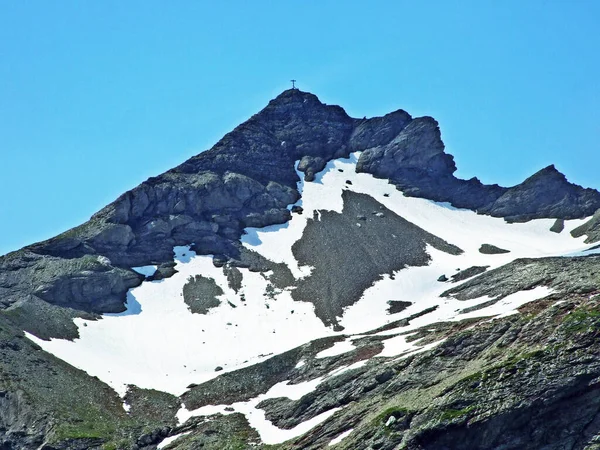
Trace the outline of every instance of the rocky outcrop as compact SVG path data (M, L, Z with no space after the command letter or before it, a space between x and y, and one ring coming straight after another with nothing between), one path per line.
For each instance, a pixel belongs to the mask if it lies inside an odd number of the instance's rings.
M0 290L4 309L27 300L27 296L32 295L51 304L75 309L87 312L120 312L124 310L123 300L127 291L131 288L140 285L144 277L132 271L112 266L108 260L98 256L86 255L76 258L63 258L47 255L43 256L27 251L9 254L0 260Z
M560 234L564 229L564 219L556 219L556 220L549 230L555 233Z
M470 209L497 217L503 217L509 221L525 221L537 218L558 218L565 219L582 218L593 214L600 205L600 193L568 182L565 176L556 170L555 166L549 166L533 175L520 184L510 188L504 188L497 185L484 185L476 178L464 180L453 177L456 169L453 157L445 152L438 124L435 120L429 117L413 119L396 137L387 144L367 149L362 153L357 165L357 171L370 173L379 178L387 178L408 196L420 197L442 202L448 202L456 207Z
M483 254L499 254L510 253L510 251L505 249L503 249L491 244L483 243L480 247L478 251Z
M404 110L398 110L381 117L377 117L368 119L364 119L358 123L354 129L350 138L350 147L351 151L359 151L389 144L392 140L398 136L407 125L412 121L412 117Z
M535 259L527 258L517 259L496 269L490 270L478 276L444 292L441 296L452 296L460 300L468 300L487 296L497 300L520 291L532 289L541 286L552 288L555 292L562 295L595 293L598 289L598 283L600 272L600 256L590 256L573 258L553 257Z
M452 282L459 282L480 274L486 271L489 266L473 266L466 269L462 270L451 276Z
M194 277L189 279L183 288L183 293L184 301L188 306L189 310L193 313L198 314L206 314L213 308L218 307L221 303L218 297L223 294L223 290L217 285L214 279L197 275Z
M432 117L424 117L411 120L397 136L386 145L367 149L361 155L357 165L357 171L372 173L376 172L377 176L383 178L399 177L404 173L412 175L419 173L429 177L443 177L448 176L455 172L456 168L453 157L445 153L438 124Z
M600 241L600 209L594 213L592 218L582 225L572 230L571 235L577 238L582 236L587 235L585 242L588 243L592 243Z
M482 213L505 218L510 221L526 221L531 219L544 217L568 219L581 218L592 215L598 208L600 204L600 193L592 189L585 189L577 185L568 182L564 175L552 165L541 170L527 179L522 183L507 190L493 204L477 209Z

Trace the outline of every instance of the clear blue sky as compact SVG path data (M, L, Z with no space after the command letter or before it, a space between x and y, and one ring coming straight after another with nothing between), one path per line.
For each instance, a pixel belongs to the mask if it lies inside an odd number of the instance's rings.
M600 189L600 30L600 2L595 0L412 1L160 1L7 1L0 2L0 254L55 235L80 223L123 192L212 146L222 135L263 107L296 77L299 88L316 93L322 101L341 105L354 117L380 115L402 107L414 116L431 115L439 120L447 150L455 155L460 177L477 176L485 182L513 185L552 162L573 182Z

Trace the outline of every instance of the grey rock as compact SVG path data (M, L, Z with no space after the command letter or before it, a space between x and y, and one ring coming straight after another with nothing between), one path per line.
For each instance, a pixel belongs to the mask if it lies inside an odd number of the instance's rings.
M300 171L305 173L305 181L313 181L315 178L315 174L321 171L325 168L327 162L324 158L311 156L304 156L299 162L297 169Z
M493 216L506 218L511 221L525 221L535 218L546 217L567 219L582 218L593 214L598 208L600 204L600 193L592 189L585 189L580 186L569 183L564 175L552 165L541 170L527 179L522 183L509 189L490 206L478 209L483 213L489 212Z
M558 234L562 232L564 229L564 219L556 219L556 220L550 229L550 231L554 232Z
M390 300L386 303L388 303L387 313L390 314L396 314L401 312L413 304L411 302L395 300Z
M451 276L452 282L462 281L485 272L489 266L473 266L458 272Z
M438 124L433 118L425 117L412 120L389 144L364 150L357 164L357 171L372 173L376 172L377 176L384 178L390 178L397 170L416 170L423 171L433 176L443 176L451 174L457 169L452 157L444 152L444 146L441 140Z
M360 121L353 131L350 140L350 147L352 151L367 149L389 144L388 143L393 139L411 122L412 118L408 113L402 110L398 110L381 117L377 117Z
M585 242L588 243L592 243L600 241L600 209L594 213L592 218L582 225L572 230L571 235L576 238L587 235Z
M496 246L489 244L485 243L480 246L479 251L480 253L485 254L501 254L508 253L511 251L503 249L502 249Z
M200 275L196 275L195 277L190 277L183 288L183 293L184 301L188 306L189 310L193 313L198 314L206 314L213 308L218 307L222 302L217 298L224 293L212 278L204 277Z
M407 195L431 199L441 202L448 202L457 207L470 209L497 217L504 217L510 221L523 221L545 217L569 219L580 218L590 215L600 207L600 193L568 182L565 177L552 166L547 167L527 179L522 183L511 188L504 188L497 185L484 185L477 179L463 180L455 178L453 174L456 170L453 157L445 153L437 122L429 116L412 120L396 137L387 144L367 149L362 153L357 165L357 171L370 173L379 178L387 178Z
M487 271L460 285L445 291L442 296L451 295L460 300L479 298L487 295L497 300L519 291L532 289L538 286L546 286L563 295L592 293L597 289L597 277L600 272L600 257L593 256L570 258L557 257L533 259L529 258L518 259L496 269Z

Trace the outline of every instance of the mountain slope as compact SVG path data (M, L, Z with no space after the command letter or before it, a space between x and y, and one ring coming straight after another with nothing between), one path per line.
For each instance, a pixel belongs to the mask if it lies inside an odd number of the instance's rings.
M290 89L203 153L125 193L78 228L0 258L0 319L3 393L0 399L0 448L157 448L240 448L273 445L285 448L324 448L337 439L340 448L586 448L596 437L595 364L588 358L596 352L596 218L587 219L600 207L600 193L571 184L551 165L511 189L454 178L454 157L445 153L437 121L427 117L414 119L402 110L375 119L351 119L340 107L324 105L312 94ZM536 382L523 382L535 370Z

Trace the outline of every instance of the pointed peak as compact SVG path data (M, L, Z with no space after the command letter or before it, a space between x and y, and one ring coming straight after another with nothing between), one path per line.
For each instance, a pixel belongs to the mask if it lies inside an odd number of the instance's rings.
M309 92L302 91L297 88L294 88L285 90L276 97L269 102L269 104L293 103L294 102L316 102L321 103L317 96Z
M555 166L554 164L551 164L547 166L539 171L537 172L540 173L561 173Z
M320 116L324 115L337 120L346 121L351 120L342 107L335 105L328 105L320 101L316 95L309 92L302 91L297 88L285 90L269 102L268 105L257 115L261 116L266 113L268 117L276 116L285 117L289 115L299 115L303 117L307 117L313 115L315 119Z
M531 182L535 182L541 180L545 180L552 179L567 182L566 176L557 169L554 164L551 164L533 174L524 181L523 184Z

